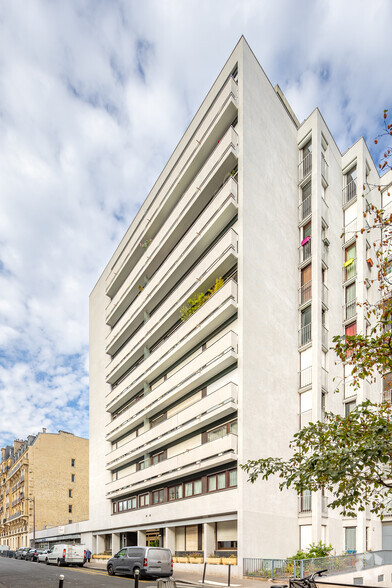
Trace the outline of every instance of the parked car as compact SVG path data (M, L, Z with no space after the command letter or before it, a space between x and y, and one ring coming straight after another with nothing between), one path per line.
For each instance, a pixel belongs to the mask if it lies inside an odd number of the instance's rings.
M37 552L36 548L33 548L26 552L24 559L27 561L33 561L34 556L38 555L37 554Z
M148 547L130 546L122 549L107 561L107 573L112 576L116 574L134 574L138 571L141 577L149 576L154 577L170 577L173 573L173 567L172 554L169 549L156 547Z
M45 563L49 564L53 563L59 566L66 565L77 565L80 567L82 567L86 561L86 546L82 545L58 544L52 547L46 555Z
M37 559L38 563L42 563L46 562L47 556L47 554L51 551L48 549L44 550L40 550L40 552L37 557Z
M28 551L30 551L30 547L21 547L23 548L19 548L15 553L15 558L18 559L25 559L25 556Z

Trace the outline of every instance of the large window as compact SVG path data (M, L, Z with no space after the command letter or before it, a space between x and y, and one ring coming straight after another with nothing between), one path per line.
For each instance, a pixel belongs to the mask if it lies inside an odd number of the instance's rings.
M225 472L214 475L208 477L208 490L209 492L222 489L226 487L226 474Z
M207 432L207 441L213 441L217 439L221 438L231 433L238 435L238 424L237 420L233 420Z
M201 480L197 480L190 482L188 482L184 484L184 491L185 497L189 497L194 495L198 495L202 493L202 480L200 479Z
M161 503L164 502L164 489L160 489L155 491L152 493L152 503L155 504Z
M356 550L356 527L346 527L345 530L345 548L346 552L351 553L355 552Z
M182 484L181 484L169 488L168 495L168 497L169 501L176 500L183 498L183 488Z
M345 202L348 202L353 199L356 195L356 189L357 171L356 167L354 167L346 174L345 179L346 183L345 190Z
M310 215L311 211L311 181L309 181L302 189L302 193L301 214L301 220L303 220L308 216Z
M345 262L344 266L345 270L345 281L349 280L356 276L356 245L355 243L349 247L345 248Z
M311 306L306 307L301 313L301 330L300 345L304 345L311 342Z
M301 270L301 285L300 300L300 304L304 304L311 299L311 282L312 268L311 263Z
M345 320L349 320L356 315L356 283L354 282L345 288Z
M149 504L149 494L147 493L139 496L139 506L141 507L148 506Z
M311 172L312 168L312 143L310 139L304 146L302 149L302 178L304 178Z

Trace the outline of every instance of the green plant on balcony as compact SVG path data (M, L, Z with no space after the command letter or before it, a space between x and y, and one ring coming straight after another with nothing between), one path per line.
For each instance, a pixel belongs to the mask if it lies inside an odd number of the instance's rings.
M144 242L140 242L139 246L142 248L147 249L150 244L151 244L152 240L151 238L149 239L148 239Z
M183 322L185 321L213 295L213 294L223 286L224 281L221 277L216 279L215 285L209 289L207 293L199 292L195 293L180 310L180 317Z

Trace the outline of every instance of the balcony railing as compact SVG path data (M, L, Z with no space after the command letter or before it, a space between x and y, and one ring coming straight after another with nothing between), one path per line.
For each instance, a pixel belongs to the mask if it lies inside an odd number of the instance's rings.
M325 368L321 368L321 383L322 387L326 390L328 390L328 373L326 369Z
M327 286L323 283L322 284L322 302L327 308L328 306L328 290Z
M356 233L357 229L357 220L355 217L355 219L346 225L343 229L344 241L345 243L354 237Z
M300 246L299 249L299 262L300 264L311 258L311 240L310 240L305 243L305 244Z
M299 346L302 346L307 344L311 342L312 339L311 334L311 323L309 323L301 328L299 331Z
M328 267L328 247L326 244L322 243L321 250L321 258L323 263Z
M328 512L328 498L327 496L323 496L321 497L322 501L322 513L325 514Z
M323 197L321 200L321 211L322 217L327 225L328 225L329 221L329 207Z
M307 512L311 512L312 510L312 497L310 492L306 493L299 496L299 511L300 513Z
M326 349L328 349L328 332L327 328L323 325L322 326L322 346Z
M302 160L299 164L299 182L300 182L304 179L311 173L312 169L312 153L308 153Z
M356 192L357 194L356 187L356 180L351 180L343 189L343 205L346 204L356 197Z
M299 221L301 222L305 219L310 215L312 210L311 203L311 194L304 199L299 206Z
M346 267L343 267L343 281L345 282L355 277L357 273L356 263L356 259L353 259L352 263Z
M300 388L302 388L311 385L312 381L312 367L310 366L300 371L300 376L299 380L300 380L299 384Z
M343 309L344 321L348 320L356 316L356 299L353 299L353 300L346 303L343 307Z
M311 287L312 283L310 279L309 281L302 285L299 290L299 304L301 305L307 302L311 299L312 293L312 289Z
M328 164L322 152L321 154L321 174L327 184L328 182Z

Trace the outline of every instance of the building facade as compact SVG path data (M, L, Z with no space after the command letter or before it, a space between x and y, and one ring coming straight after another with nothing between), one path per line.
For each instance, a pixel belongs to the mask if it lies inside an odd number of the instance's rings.
M293 434L311 420L322 419L326 410L344 414L366 398L381 399L381 384L365 382L357 392L349 385L351 376L330 349L334 334L365 332L369 328L358 301L375 301L380 294L369 278L375 277L374 252L366 234L355 237L355 232L365 226L366 198L361 198L363 183L380 185L380 177L363 138L342 155L317 108L300 124L278 86L274 89L243 37L232 53L98 281L90 297L90 471L90 538L93 552L114 551L127 544L161 544L177 552L235 552L241 557L285 557L312 542L332 543L337 553L350 549L381 548L382 526L366 512L346 521L328 507L328 495L279 493L277 479L250 484L237 465L265 455L287 457ZM383 192L374 191L375 205L380 205Z
M89 481L89 441L61 430L56 434L48 433L44 430L36 436L30 435L25 441L15 440L13 446L8 446L2 449L2 460L0 466L0 544L9 546L12 550L32 544L36 533L43 529L88 519Z

